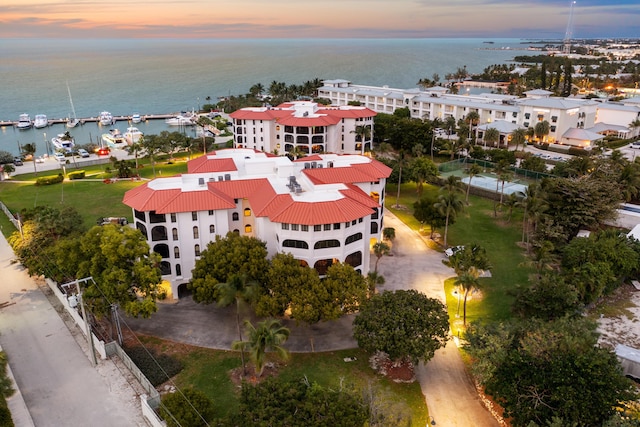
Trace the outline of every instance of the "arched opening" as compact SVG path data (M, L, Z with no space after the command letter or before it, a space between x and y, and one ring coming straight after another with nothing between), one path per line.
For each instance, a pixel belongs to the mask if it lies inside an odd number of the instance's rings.
M239 219L239 214L236 212L235 211L232 215L232 220L234 221L238 221Z
M245 225L244 229L245 233L251 233L252 231L252 226L248 224L246 225Z
M355 268L361 265L362 263L362 253L363 252L360 251L352 253L345 258L345 263L350 265Z
M192 291L188 288L188 283L183 283L178 286L177 291L178 297L179 299L185 297L191 296L192 295Z
M147 229L145 225L139 222L136 222L136 228L141 232L145 239L145 240L149 240L148 239Z
M153 241L159 241L168 240L166 227L162 226L154 226L151 232L152 240Z
M161 275L170 275L171 273L171 264L167 261L162 261L160 264Z
M175 246L174 249L174 258L176 258L176 259L180 258L180 251L179 247Z
M157 253L163 258L169 258L169 248L167 244L158 244L154 246L153 251Z
M322 259L324 260L319 260L314 264L314 268L318 273L318 274L322 276L326 275L326 273L328 269L333 263L333 259Z
M323 240L319 241L314 244L314 249L322 249L327 248L340 247L340 241L335 239L331 239L327 240Z
M173 228L172 231L172 237L174 241L178 240L178 232L177 228Z

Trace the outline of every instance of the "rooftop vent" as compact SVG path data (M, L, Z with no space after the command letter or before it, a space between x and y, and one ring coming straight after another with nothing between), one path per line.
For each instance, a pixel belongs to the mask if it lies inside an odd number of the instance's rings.
M307 162L305 162L304 165L304 169L308 169L311 168L311 163Z
M224 180L227 181L231 180L231 175L229 174L225 174L224 176Z
M218 177L218 181L223 181L223 179L224 179L222 175L221 175L219 176Z
M204 186L205 184L205 179L201 177L202 178L198 178L198 182L199 186Z
M334 165L333 161L329 161L327 164L327 165L329 168L333 168L334 166Z

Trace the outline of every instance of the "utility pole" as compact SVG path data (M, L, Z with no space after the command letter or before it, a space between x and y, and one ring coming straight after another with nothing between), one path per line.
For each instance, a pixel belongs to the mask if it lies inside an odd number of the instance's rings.
M92 277L85 278L70 282L64 285L71 285L75 284L77 291L77 297L79 301L81 308L81 314L85 323L86 330L85 331L89 345L89 349L91 358L92 365L95 366L97 365L97 360L95 355L95 351L90 322L86 314L82 291L80 284L88 282L90 280L95 284Z

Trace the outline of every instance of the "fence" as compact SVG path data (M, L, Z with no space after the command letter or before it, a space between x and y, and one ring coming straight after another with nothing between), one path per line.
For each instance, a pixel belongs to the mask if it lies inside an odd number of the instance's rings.
M5 214L8 218L19 231L20 227L20 226L19 222L4 204L0 200L0 207Z
M496 166L495 163L489 161L470 158L461 158L459 159L440 164L438 167L440 173L446 173L458 171L466 168L468 164L476 164L485 170L489 169L493 170ZM554 177L554 175L548 173L533 171L516 167L510 167L509 170L515 173L519 177L523 179L533 180L537 181L543 178Z

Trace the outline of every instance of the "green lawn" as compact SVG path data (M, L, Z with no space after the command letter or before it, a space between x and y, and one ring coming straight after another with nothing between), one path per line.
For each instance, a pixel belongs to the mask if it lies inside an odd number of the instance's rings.
M376 388L377 392L393 404L402 406L403 414L410 410L412 414L412 426L419 427L426 425L428 414L419 383L405 384L395 383L375 374L368 364L368 354L359 349L320 353L292 354L289 360L279 366L279 377L285 380L297 381L306 378L310 383L315 382L324 387L335 389L342 387L349 389L366 389L370 384ZM220 416L225 416L238 410L238 387L231 381L229 371L241 367L241 360L238 353L227 351L221 351L188 346L169 342L150 337L139 337L144 344L155 346L158 350L172 354L183 362L185 369L173 379L178 388L195 387L209 396L214 402ZM349 362L343 360L348 357L357 360Z

